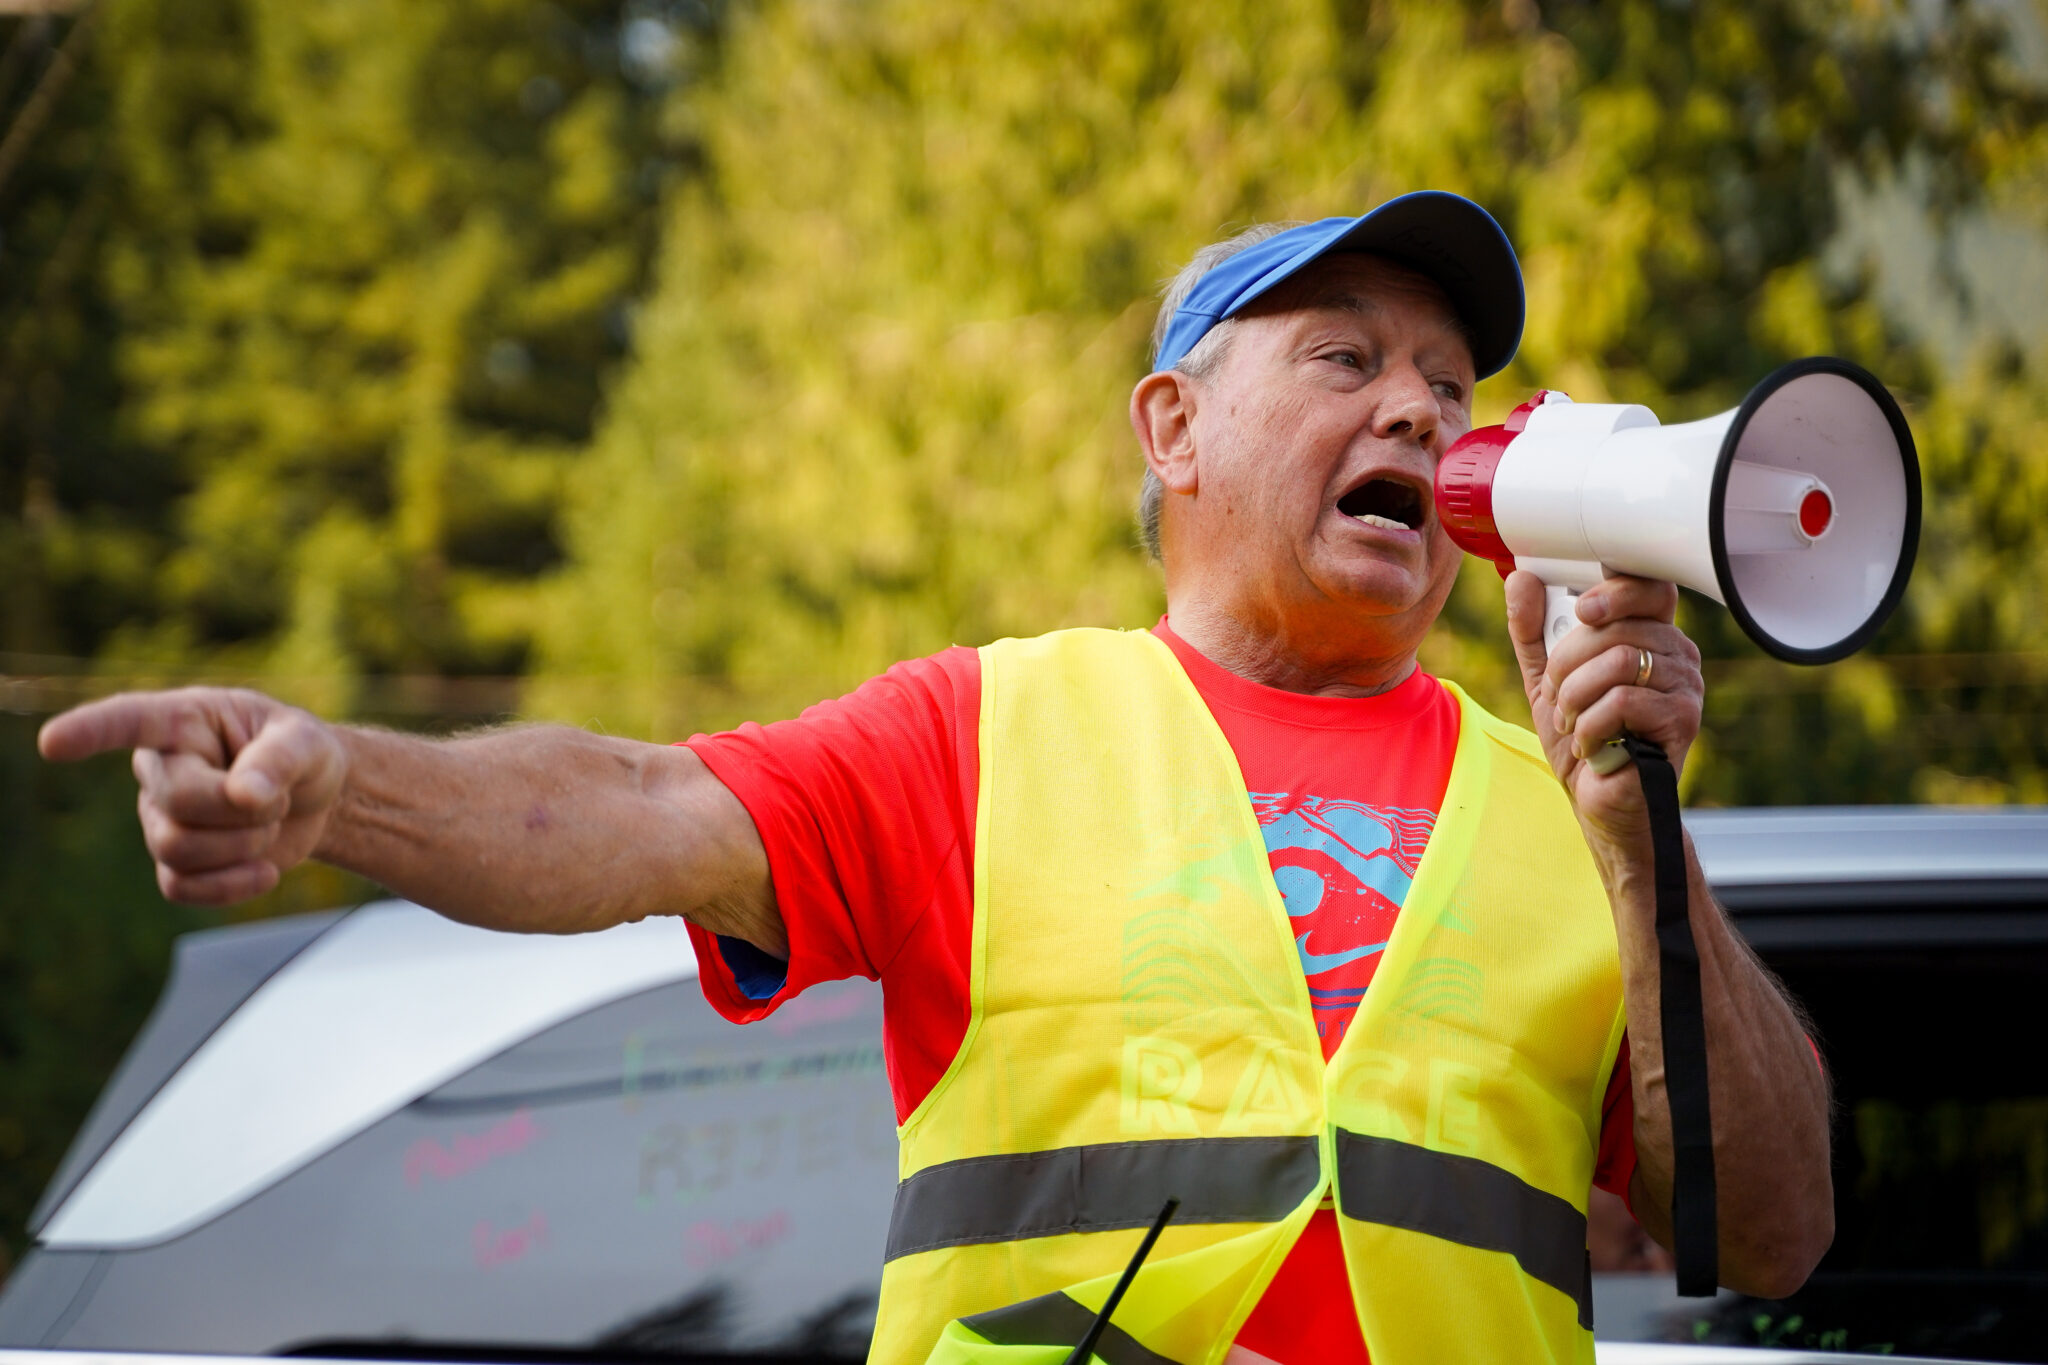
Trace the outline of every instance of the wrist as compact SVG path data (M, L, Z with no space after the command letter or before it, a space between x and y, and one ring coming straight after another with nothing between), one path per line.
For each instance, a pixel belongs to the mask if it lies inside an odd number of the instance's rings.
M360 872L351 852L353 825L350 809L361 804L359 777L368 766L364 749L366 742L374 740L376 733L344 725L321 722L329 744L335 773L332 798L322 812L318 836L309 856L332 865Z
M1633 822L1627 827L1620 828L1581 817L1582 831L1602 881L1610 896L1616 898L1653 895L1655 882L1654 852L1646 821Z

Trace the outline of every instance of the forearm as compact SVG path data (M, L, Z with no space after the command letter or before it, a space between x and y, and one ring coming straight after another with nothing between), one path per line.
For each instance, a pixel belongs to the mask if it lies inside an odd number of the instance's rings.
M1721 1277L1729 1288L1779 1298L1802 1283L1833 1238L1828 1087L1796 1012L1716 903L1688 839L1686 853L1693 937L1699 948L1714 1134ZM1610 859L1604 870L1614 904L1620 941L1630 1045L1638 1166L1634 1191L1635 1212L1653 1236L1669 1247L1673 1149L1662 1040L1659 964L1651 867L1646 848L1639 857Z
M598 929L660 913L687 914L702 907L682 892L690 865L701 862L681 810L662 796L664 750L560 727L525 727L441 742L357 727L339 731L348 757L346 783L314 856L370 878L395 892L469 924L523 932L575 932Z

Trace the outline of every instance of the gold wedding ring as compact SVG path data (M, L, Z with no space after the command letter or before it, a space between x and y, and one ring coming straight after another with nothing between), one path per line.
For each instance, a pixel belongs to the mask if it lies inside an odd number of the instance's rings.
M1646 687L1651 677L1653 669L1654 657L1650 651L1639 647L1639 667L1633 685L1638 688Z

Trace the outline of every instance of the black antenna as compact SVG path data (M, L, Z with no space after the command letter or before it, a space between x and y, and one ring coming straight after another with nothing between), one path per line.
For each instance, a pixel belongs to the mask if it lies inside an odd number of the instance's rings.
M1064 1365L1085 1365L1111 1317L1167 1223L1178 1209L1180 1202L1177 1197L1169 1197L1091 1325L1066 1361Z

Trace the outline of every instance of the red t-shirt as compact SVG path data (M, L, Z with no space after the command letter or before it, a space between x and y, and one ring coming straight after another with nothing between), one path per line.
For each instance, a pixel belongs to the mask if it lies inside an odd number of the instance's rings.
M689 745L746 806L762 837L791 950L787 965L693 927L707 1000L735 1023L759 1019L811 984L860 975L884 984L884 1053L899 1120L914 1110L951 1063L968 1024L973 851L978 767L979 655L956 648L895 667L843 698L812 707L794 720L690 739ZM1445 688L1419 669L1388 693L1368 698L1313 697L1252 684L1201 656L1161 622L1155 631L1172 648L1236 754L1294 932L1326 1058L1333 1054L1372 978L1440 806L1458 736L1459 710ZM1237 1338L1245 1347L1286 1365L1365 1362L1366 1354L1349 1296L1334 1213L1320 1209ZM1634 1165L1633 1116L1624 1053L1608 1089L1596 1183L1625 1196Z

